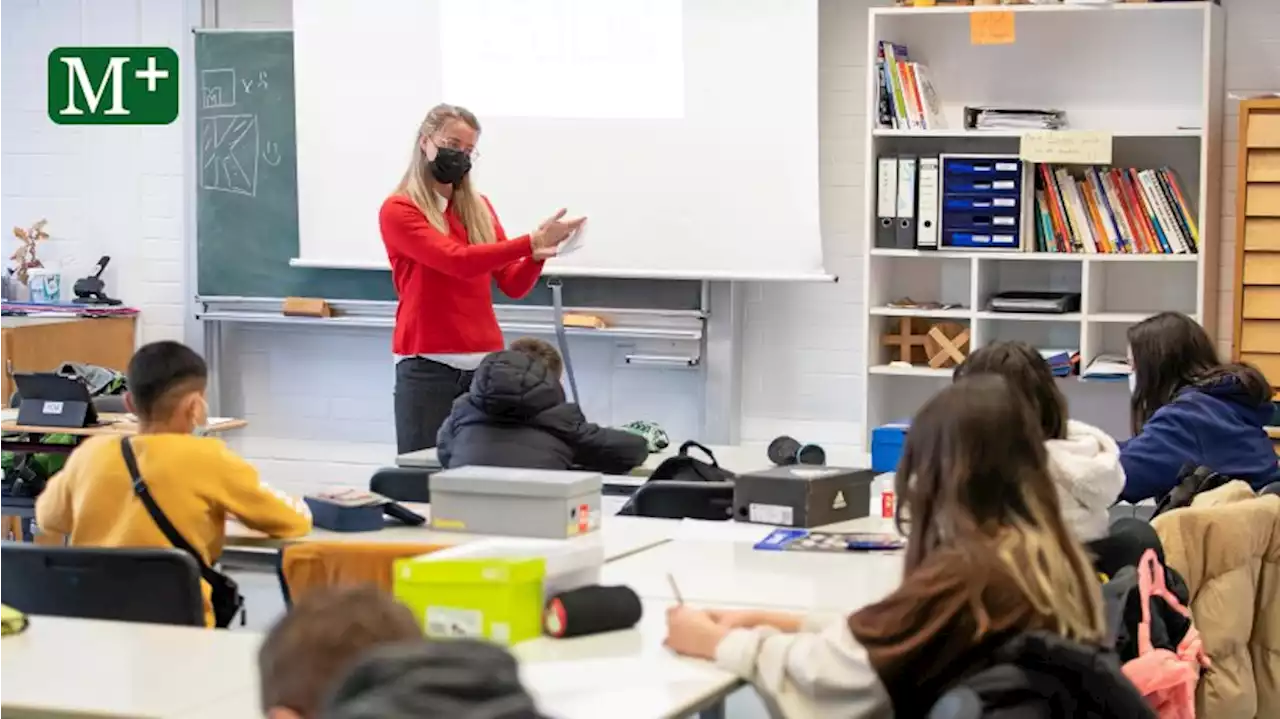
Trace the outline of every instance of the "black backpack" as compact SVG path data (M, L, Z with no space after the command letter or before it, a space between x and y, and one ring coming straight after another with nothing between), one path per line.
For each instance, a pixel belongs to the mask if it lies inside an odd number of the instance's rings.
M671 480L721 482L734 480L736 475L728 470L721 468L713 453L706 446L691 440L682 444L676 455L665 460L652 472L648 481L660 481ZM710 461L704 461L689 455L690 448L698 448Z

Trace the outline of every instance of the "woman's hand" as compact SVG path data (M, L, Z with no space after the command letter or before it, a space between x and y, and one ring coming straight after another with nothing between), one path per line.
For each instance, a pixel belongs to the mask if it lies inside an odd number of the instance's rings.
M678 654L710 660L714 659L717 646L728 633L730 629L717 623L710 612L681 605L672 607L667 610L668 633L664 644Z
M581 217L565 220L567 209L561 208L558 212L542 223L531 235L531 244L533 257L541 261L555 256L558 247L578 230L585 221L586 217Z

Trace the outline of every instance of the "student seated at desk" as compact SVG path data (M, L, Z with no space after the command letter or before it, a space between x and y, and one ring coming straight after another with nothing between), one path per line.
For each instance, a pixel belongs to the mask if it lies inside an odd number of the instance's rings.
M488 354L476 370L468 393L457 399L437 438L437 455L442 468L478 465L546 469L578 468L610 474L626 474L648 457L648 445L640 435L587 422L577 403L567 403L560 380L564 363L557 350L544 340L524 338L514 341L509 350Z
M1023 342L997 342L972 352L954 372L955 379L986 373L1001 375L1013 390L1019 393L1028 401L1046 439L1049 474L1055 485L1063 517L1068 529L1082 542L1099 539L1108 533L1109 508L1114 505L1126 481L1120 463L1118 445L1112 437L1096 427L1068 418L1068 406L1049 365L1038 350Z
M752 683L781 716L923 717L946 689L992 665L992 652L1015 637L1033 631L1045 632L1063 650L1097 651L1105 632L1099 583L1082 548L1065 527L1049 471L1043 435L1029 408L1000 376L982 374L957 381L933 397L914 418L894 484L900 500L896 522L909 534L902 585L888 597L849 615L828 618L755 611L708 611L681 606L669 610L667 645L679 653L710 659ZM1088 702L1103 702L1107 691L1101 686L1084 697L1079 708L1107 714ZM860 571L853 556L848 571Z
M312 719L318 716L325 698L332 694L343 676L369 650L382 645L424 641L423 631L408 608L374 587L365 586L319 589L298 602L270 629L259 650L258 661L262 709L267 719Z
M1257 490L1280 478L1276 452L1266 430L1274 415L1271 387L1261 372L1250 364L1222 364L1207 332L1189 316L1166 311L1132 326L1127 333L1131 363L1131 424L1135 437L1121 444L1120 457L1127 480L1121 498L1131 502L1163 497L1176 486L1183 466L1203 466L1231 478L1244 480Z
M336 688L320 716L324 719L546 719L521 683L516 661L504 648L486 641L460 638L444 640L411 642L377 647L363 657Z
M255 468L215 438L194 435L209 420L206 398L207 367L200 356L180 343L165 341L145 345L132 356L127 371L127 406L138 418L138 435L131 440L141 477L159 507L179 533L200 553L205 565L212 566L222 554L227 516L234 516L246 526L274 537L298 537L311 531L311 515L305 504L263 485ZM123 547L172 547L136 493L122 453L121 437L98 436L86 440L73 451L63 469L51 479L36 503L36 522L41 531L67 535L72 546ZM207 625L214 625L209 585L202 581Z

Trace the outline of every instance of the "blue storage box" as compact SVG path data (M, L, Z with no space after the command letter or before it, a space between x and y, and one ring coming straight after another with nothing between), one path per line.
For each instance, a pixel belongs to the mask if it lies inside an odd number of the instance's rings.
M327 530L341 532L364 532L380 530L385 526L384 513L387 500L381 496L364 493L368 496L358 498L350 495L326 496L305 496L304 500L312 513L313 525Z
M944 247L952 247L964 249L996 249L1017 250L1020 246L1019 234L1015 232L997 232L944 229L942 238Z
M902 421L885 424L872 430L871 449L871 456L872 468L876 473L892 472L896 470L902 454L909 425L909 421Z

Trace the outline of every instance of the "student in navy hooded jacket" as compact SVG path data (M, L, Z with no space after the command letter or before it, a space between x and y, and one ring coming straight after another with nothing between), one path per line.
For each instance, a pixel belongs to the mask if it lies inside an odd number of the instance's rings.
M1276 453L1265 429L1274 412L1268 380L1254 367L1247 364L1222 364L1206 331L1192 319L1180 313L1162 312L1131 327L1127 333L1131 364L1131 421L1134 437L1120 445L1120 458L1127 480L1120 498L1132 502L1163 496L1175 487L1183 465L1203 466L1233 478L1248 481L1256 490L1280 478Z

